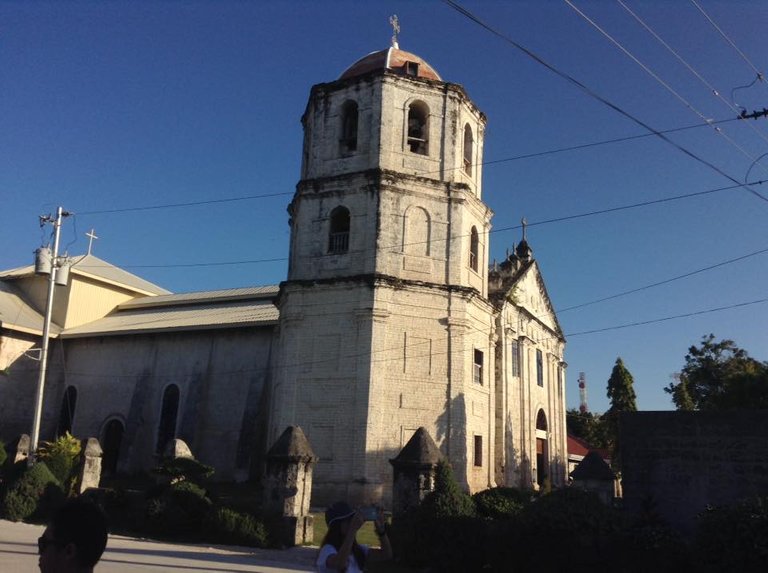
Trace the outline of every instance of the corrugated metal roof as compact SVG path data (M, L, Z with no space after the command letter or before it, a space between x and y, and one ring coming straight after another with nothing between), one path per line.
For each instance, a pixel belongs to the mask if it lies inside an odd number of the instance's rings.
M61 338L73 338L91 336L119 335L172 330L198 330L216 328L228 328L276 324L279 316L279 311L270 300L233 301L227 304L186 305L174 307L161 306L157 307L119 310L106 317L87 324L66 330L61 334Z
M4 328L11 329L38 335L42 335L44 316L31 306L25 302L15 288L5 282L0 280L0 324ZM62 329L52 322L50 329L51 335L57 335Z
M73 273L92 277L145 294L158 295L171 294L169 291L92 255L84 255L76 257L72 257L73 265L71 269ZM34 274L34 265L27 266L0 272L0 278L12 279L28 276Z
M119 305L118 309L122 310L153 307L222 302L240 300L253 300L274 299L279 291L279 285L261 286L237 288L163 295L140 298L125 302Z

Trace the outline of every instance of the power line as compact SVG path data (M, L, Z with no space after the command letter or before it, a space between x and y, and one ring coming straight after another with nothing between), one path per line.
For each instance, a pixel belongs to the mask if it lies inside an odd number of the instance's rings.
M639 66L658 83L684 105L701 119L706 122L707 120L706 116L649 67L625 47L609 33L569 0L564 0L575 12L612 43L616 47ZM746 157L754 163L756 162L756 158L750 154L734 140L718 127L713 127L716 133L722 137L727 141ZM638 21L643 23L636 15L635 17ZM633 16L635 14L625 7ZM645 29L651 31L649 27ZM734 112L738 113L734 108ZM665 46L667 45L662 41Z
M608 327L566 334L569 337L578 336L598 333L640 326L695 316L716 312L768 302L768 297L762 299L702 310L676 315L643 321L641 321Z
M719 33L726 42L731 45L734 49L741 57L753 70L756 73L757 79L764 83L765 79L765 76L736 45L714 21L695 0L690 0L691 2L701 13Z
M558 314L610 300L666 284L692 276L749 258L768 252L768 247L745 255L734 258L667 279L615 294L572 306L557 310Z
M697 197L738 188L743 184L737 184L722 187L640 202L547 219L527 223L528 227L538 226L561 222L643 207ZM287 261L288 257L278 258L192 263L157 264L153 265L121 265L122 268L130 269L149 268L183 268L255 264ZM490 230L489 234L497 233L520 229L522 225L501 227ZM468 237L469 234L452 235L449 239L434 240L435 242L442 241L453 241ZM768 179L749 182L749 185L760 185L768 183ZM427 241L415 241L402 246L413 246L426 244ZM350 254L359 254L367 251L360 249L347 252ZM396 249L400 245L392 245L383 249ZM90 265L80 265L80 268L88 268ZM312 255L307 255L303 258L312 258Z
M214 204L234 202L274 197L278 196L293 195L293 192L281 192L275 193L243 196L230 198L205 200L192 202L175 203L156 205L131 207L114 209L85 211L79 211L77 215L85 215L106 214L143 211L184 207Z
M582 336L648 325L717 312L768 302L768 298L754 300L675 315L595 329L564 334L567 337ZM210 372L210 374L218 376L242 374L258 372L264 372L278 368L287 369L301 368L318 364L329 363L336 358L324 358L320 360L314 360L279 366L273 365L228 371ZM86 372L79 372L65 371L64 375L79 376L85 376L93 378L135 378L140 374L94 374ZM344 356L345 359L353 359L386 352L401 351L403 346L399 345L377 350L373 350ZM474 328L468 333L464 332L447 338L446 343L452 340L466 337L473 334L487 335L497 328L494 324L488 328ZM432 352L422 355L413 356L410 358L429 357L455 354L468 351L463 348L449 352ZM150 377L157 379L173 379L180 378L178 374L155 375L150 373ZM397 358L384 358L374 359L375 362L401 362L402 357ZM556 339L556 337L548 336L536 338L537 343ZM411 345L411 348L426 344L423 340Z
M730 102L723 97L717 89L692 66L641 18L630 8L626 4L623 0L617 0L620 5L643 27L660 43L706 87L713 95L719 99L732 111L743 116L747 110L739 110ZM747 125L760 137L768 143L768 138L758 129L751 122Z
M713 164L673 141L659 131L599 94L572 76L560 70L529 49L503 34L481 20L469 11L458 4L453 0L441 0L467 18L497 37L508 43L553 73L571 83L590 97L644 128L683 153L745 189L763 201L768 202L768 198L752 189L747 184L742 184Z

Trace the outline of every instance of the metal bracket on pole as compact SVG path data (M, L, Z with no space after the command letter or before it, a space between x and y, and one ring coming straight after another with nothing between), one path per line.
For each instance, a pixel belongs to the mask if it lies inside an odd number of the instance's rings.
M30 445L29 465L35 462L38 445L42 414L44 387L47 369L47 364L50 328L57 269L58 252L62 219L70 215L62 207L58 207L55 221L50 217L40 217L41 226L47 222L53 222L54 228L54 242L53 246L51 271L48 277L49 281L42 339L42 346L40 354L40 367L36 395L34 417Z

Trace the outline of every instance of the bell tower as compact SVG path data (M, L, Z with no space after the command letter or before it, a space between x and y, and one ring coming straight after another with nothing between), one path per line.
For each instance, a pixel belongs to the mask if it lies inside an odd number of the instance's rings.
M492 308L487 299L488 235L492 213L482 201L482 165L485 118L460 85L446 82L424 59L398 48L394 40L392 47L366 55L347 68L337 80L313 86L302 120L304 131L301 177L289 208L291 232L288 279L281 285L279 341L273 376L270 433L272 441L289 425L300 425L320 459L315 474L316 503L344 499L365 502L387 500L391 492L391 468L387 460L395 456L417 428L424 425L453 464L457 477L469 486L487 487L491 479L493 344Z

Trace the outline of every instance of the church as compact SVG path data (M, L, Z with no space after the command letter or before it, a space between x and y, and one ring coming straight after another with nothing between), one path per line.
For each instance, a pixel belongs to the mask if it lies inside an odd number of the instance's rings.
M488 261L492 211L482 200L483 138L487 120L461 85L445 81L423 58L402 50L394 44L357 60L335 80L313 86L302 119L304 133L300 179L288 208L290 235L288 276L280 285L174 294L89 254L76 258L65 284L55 287L41 436L45 440L69 430L78 437L97 437L103 446L105 472L134 473L153 467L170 438L184 439L198 459L215 467L217 479L258 479L268 449L288 425L300 425L319 459L314 471L313 506L341 499L362 503L390 501L393 471L390 463L418 428L424 426L452 465L457 479L470 493L501 485L532 488L564 485L567 478L564 338L526 234L501 264ZM7 442L31 429L48 279L32 266L0 272L0 438Z

